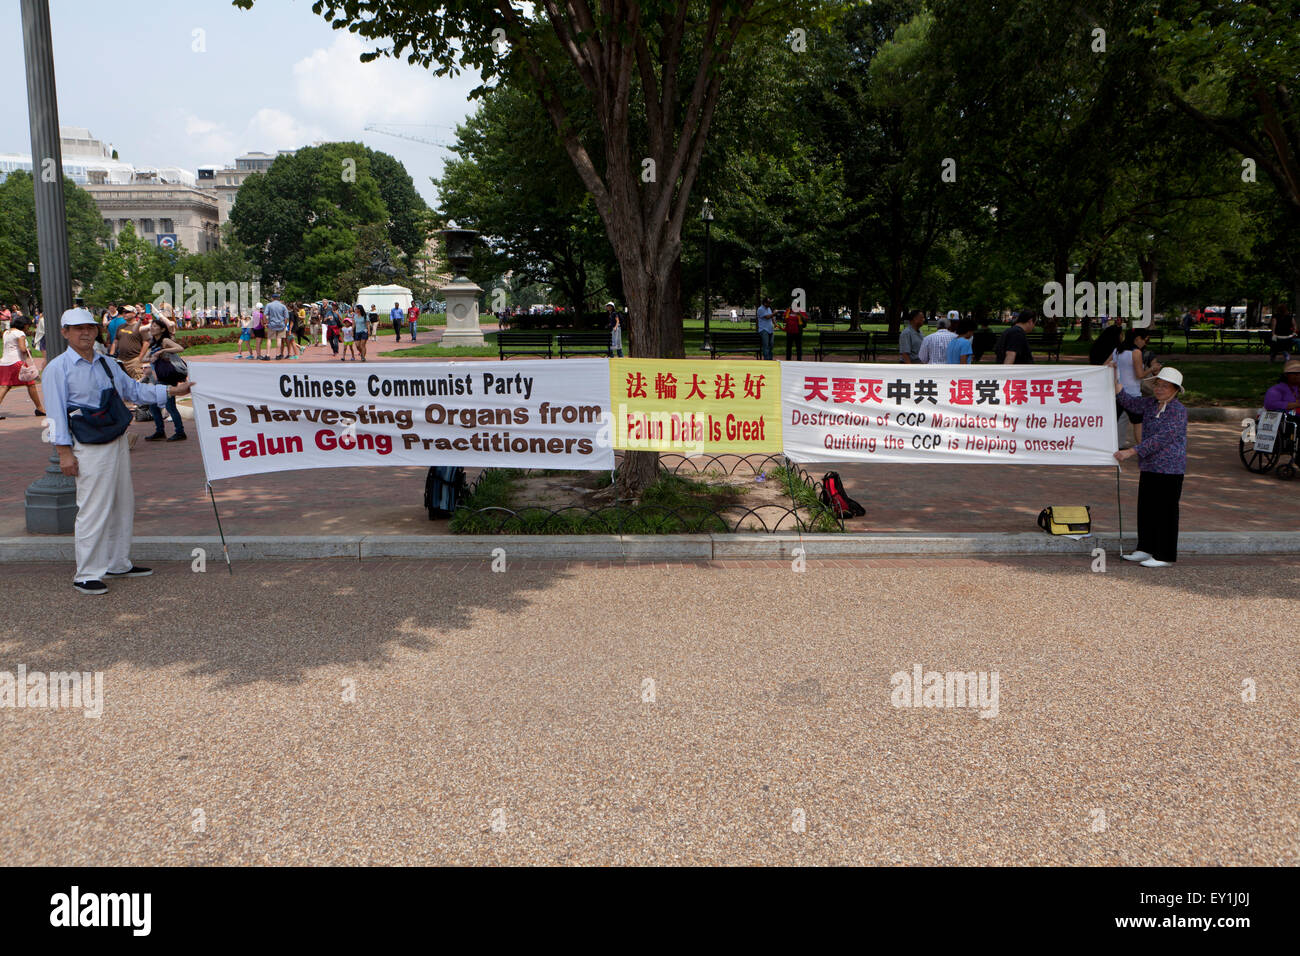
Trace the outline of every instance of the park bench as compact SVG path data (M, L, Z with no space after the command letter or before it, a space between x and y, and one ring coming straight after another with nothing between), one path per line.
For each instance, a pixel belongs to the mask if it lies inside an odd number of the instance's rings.
M823 362L827 354L855 354L860 362L866 362L872 349L870 332L821 332L814 353L814 360Z
M1189 353L1193 352L1199 347L1203 345L1213 349L1217 347L1218 341L1218 331L1214 329L1192 329L1185 332L1186 349Z
M757 358L761 358L761 341L759 332L720 331L712 331L711 336L711 358L715 358L722 354L741 354L752 355Z
M1063 331L1059 330L1053 333L1037 332L1031 333L1027 335L1028 344L1032 352L1044 354L1059 362L1064 335Z
M586 354L611 355L611 335L609 331L602 332L571 332L558 334L559 355L561 359L577 354Z
M894 353L890 357L891 361L897 362L900 354L900 332L891 333L887 331L873 331L870 333L871 339L871 357L873 361L883 354Z
M552 332L547 332L511 330L497 332L497 341L501 361L512 355L526 355L533 354L544 355L548 359L552 358Z

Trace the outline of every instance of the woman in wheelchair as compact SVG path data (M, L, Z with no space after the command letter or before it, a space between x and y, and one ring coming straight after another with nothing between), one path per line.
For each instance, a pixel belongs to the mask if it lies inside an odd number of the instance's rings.
M1283 366L1283 374L1277 383L1268 389L1265 395L1264 406L1265 411L1281 411L1285 413L1282 434L1294 457L1296 450L1297 427L1300 423L1300 360L1290 360Z
M1284 365L1282 376L1276 384L1269 388L1265 395L1264 404L1265 411L1285 411L1290 419L1295 419L1297 411L1300 407L1300 360L1291 360Z

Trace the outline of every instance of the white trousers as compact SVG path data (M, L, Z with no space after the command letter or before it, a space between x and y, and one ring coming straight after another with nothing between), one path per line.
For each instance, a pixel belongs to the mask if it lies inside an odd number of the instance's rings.
M102 580L107 572L128 571L132 565L129 555L133 532L134 498L130 467L129 436L125 433L108 444L83 444L74 440L74 455L77 461L76 496L78 511L75 526L76 581Z

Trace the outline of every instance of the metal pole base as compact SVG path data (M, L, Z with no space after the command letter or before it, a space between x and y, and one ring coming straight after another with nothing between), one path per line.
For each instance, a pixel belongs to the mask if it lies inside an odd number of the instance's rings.
M78 510L76 502L76 482L74 478L63 475L58 464L57 453L50 457L50 465L44 474L27 488L25 499L26 531L35 534L73 534Z

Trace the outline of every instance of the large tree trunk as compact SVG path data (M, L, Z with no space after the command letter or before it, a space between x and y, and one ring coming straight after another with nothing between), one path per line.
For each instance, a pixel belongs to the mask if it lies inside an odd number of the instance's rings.
M1147 255L1139 254L1139 262L1144 282L1149 283L1150 295L1147 304L1151 312L1151 324L1154 325L1155 300L1155 292L1158 279L1158 269L1155 259L1154 253Z
M647 273L640 249L634 249L631 261L621 256L621 274L628 307L627 352L633 358L684 358L684 347L681 311L680 262L680 242L657 256L649 258L655 271ZM637 499L659 478L659 455L655 452L625 452L618 468L617 495L624 499Z

